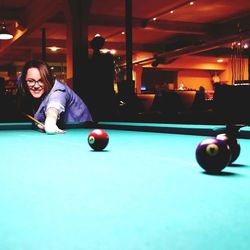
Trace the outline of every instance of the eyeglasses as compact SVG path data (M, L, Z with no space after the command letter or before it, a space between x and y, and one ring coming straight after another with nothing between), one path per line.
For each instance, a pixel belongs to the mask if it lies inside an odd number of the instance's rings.
M27 80L26 81L26 82L29 87L33 87L37 84L36 83L41 87L45 86L44 85L44 82L43 84L42 80L29 79Z

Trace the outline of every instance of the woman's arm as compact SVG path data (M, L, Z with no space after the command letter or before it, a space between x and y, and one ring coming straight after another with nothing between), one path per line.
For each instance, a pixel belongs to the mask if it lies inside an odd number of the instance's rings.
M59 113L59 111L55 108L51 107L47 109L45 123L45 132L48 134L64 133L65 131L58 128L58 126L56 124L58 119Z

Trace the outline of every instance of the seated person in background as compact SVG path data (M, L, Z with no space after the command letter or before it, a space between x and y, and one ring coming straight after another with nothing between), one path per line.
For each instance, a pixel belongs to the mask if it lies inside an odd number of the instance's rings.
M202 86L200 86L198 91L196 91L196 92L193 104L192 103L192 108L197 111L201 111L205 109L206 105L205 96L205 88Z
M80 97L71 89L65 84L53 78L52 74L49 67L45 62L37 60L33 60L26 63L23 69L18 85L18 99L19 107L22 112L28 113L35 117L39 121L45 123L44 129L47 134L64 133L64 131L58 127L58 124L66 122L85 122L92 121L92 118L87 107Z
M184 84L182 83L181 83L178 89L179 90L186 90L186 88Z
M0 77L0 96L3 95L4 95L5 91L4 85L5 87L5 81L3 77Z

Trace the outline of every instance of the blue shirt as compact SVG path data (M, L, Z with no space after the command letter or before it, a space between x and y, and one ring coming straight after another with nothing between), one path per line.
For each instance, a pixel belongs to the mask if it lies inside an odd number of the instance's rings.
M34 116L38 121L44 122L46 117L46 113L47 109L52 107L57 109L59 111L60 115L59 119L64 122L83 122L92 121L91 115L87 107L80 97L70 88L66 85L57 80L55 80L54 86L48 94L44 98Z

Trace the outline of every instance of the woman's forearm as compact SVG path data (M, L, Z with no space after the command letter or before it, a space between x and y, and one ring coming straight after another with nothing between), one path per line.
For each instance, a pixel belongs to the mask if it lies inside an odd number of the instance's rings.
M48 122L56 124L57 122L58 117L59 113L59 111L55 108L51 107L50 109L49 107L46 113L46 118L45 123Z
M51 108L53 107L49 108L48 109L46 113L45 126L45 132L49 134L52 134L57 133L58 128L56 124L58 119L59 111L55 108Z

